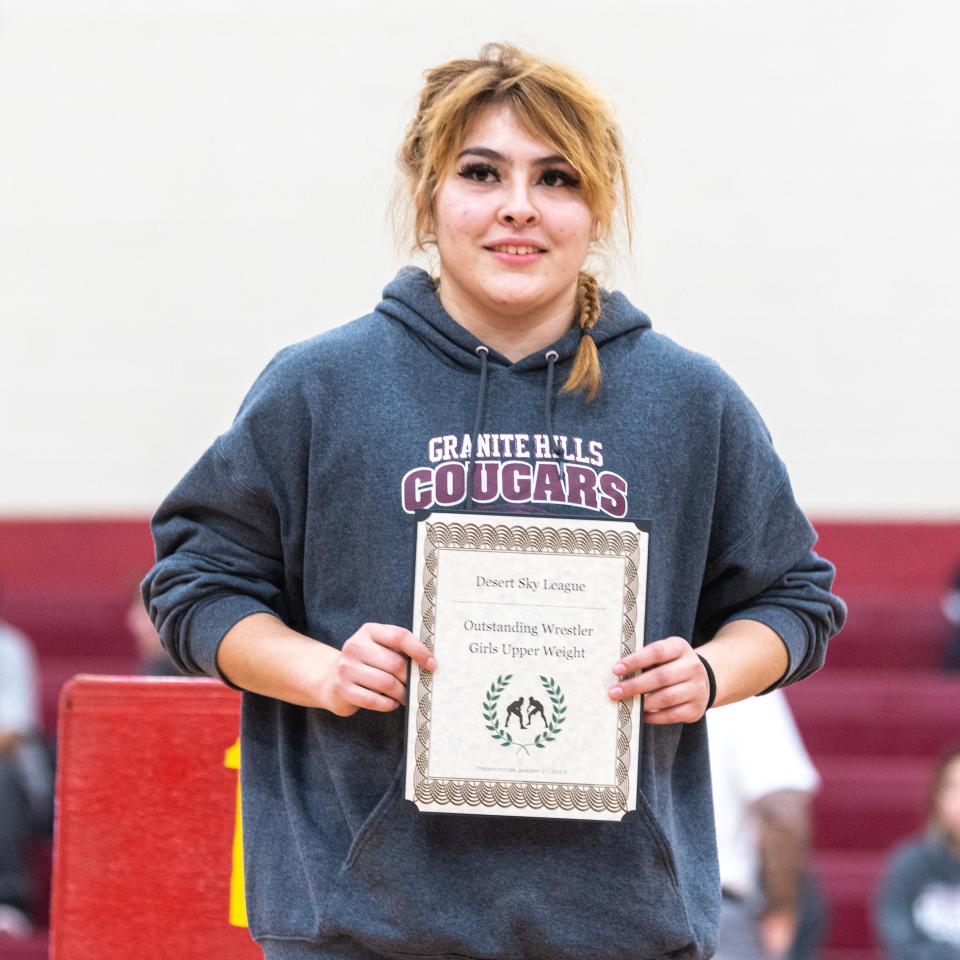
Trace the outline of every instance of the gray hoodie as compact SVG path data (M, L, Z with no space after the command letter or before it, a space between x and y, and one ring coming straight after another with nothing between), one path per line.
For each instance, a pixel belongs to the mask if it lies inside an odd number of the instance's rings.
M297 631L338 647L366 621L411 625L415 510L466 505L469 481L475 510L645 519L651 526L645 641L676 634L701 644L728 620L747 618L766 623L781 636L790 656L781 685L807 676L822 664L828 638L842 626L846 608L830 591L834 568L811 551L816 535L795 502L785 470L753 405L715 363L652 331L650 320L619 293L604 293L596 333L604 381L596 401L560 391L581 336L574 328L550 347L514 363L479 342L442 309L427 273L407 267L390 283L373 314L280 352L254 384L235 419L162 504L153 521L158 561L144 582L144 596L167 650L184 672L216 674L216 648L229 627L252 612L272 612ZM245 692L242 719L242 777L247 896L251 930L273 957L465 957L489 960L697 960L711 955L720 908L705 724L644 726L637 811L615 823L422 814L402 798L404 713L359 712L345 719Z

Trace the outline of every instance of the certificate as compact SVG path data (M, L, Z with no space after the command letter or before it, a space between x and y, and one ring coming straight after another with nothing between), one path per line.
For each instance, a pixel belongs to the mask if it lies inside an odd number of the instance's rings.
M618 820L636 805L641 716L640 698L612 702L607 692L616 681L612 666L643 643L649 533L644 524L627 521L434 512L417 523L413 631L435 656L439 666L431 673L411 663L407 725L405 796L423 811L604 820Z

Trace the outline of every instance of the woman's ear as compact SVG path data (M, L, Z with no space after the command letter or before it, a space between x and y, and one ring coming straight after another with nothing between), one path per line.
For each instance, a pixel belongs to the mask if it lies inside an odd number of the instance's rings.
M435 243L436 225L434 205L432 199L424 215L422 225L423 229L421 235L423 243Z
M420 244L435 243L437 236L437 213L433 195L425 196L414 196L410 198L413 204L413 209L417 211L417 218L420 228ZM428 193L424 189L422 193Z

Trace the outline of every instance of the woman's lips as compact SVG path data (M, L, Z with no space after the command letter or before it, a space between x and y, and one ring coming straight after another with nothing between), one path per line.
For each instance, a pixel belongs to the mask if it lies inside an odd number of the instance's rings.
M534 262L546 252L543 248L530 244L499 244L485 248L503 262L515 264L524 264Z

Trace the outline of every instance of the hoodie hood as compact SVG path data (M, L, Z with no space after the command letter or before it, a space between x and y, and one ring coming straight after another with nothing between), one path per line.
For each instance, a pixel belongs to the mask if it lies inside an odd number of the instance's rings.
M476 369L482 364L476 348L486 345L451 317L438 298L434 281L422 268L409 266L403 268L385 288L377 310L406 326L419 337L428 342L456 364L465 368ZM598 348L630 331L652 328L649 317L630 303L622 293L601 290L601 315L591 334ZM513 368L515 372L540 369L547 366L547 353L556 351L559 364L573 357L582 337L579 326L575 325L556 342L523 358L515 363L493 349L489 349L488 363Z
M553 428L553 410L555 399L555 367L575 355L583 334L576 323L557 341L513 363L507 357L488 347L450 316L439 300L434 280L421 268L405 267L385 289L378 310L405 325L455 364L466 369L480 369L471 437L470 451L476 451L478 435L483 427L489 365L508 367L515 373L539 370L545 367L547 371L543 403L543 425L555 456L563 463L565 458ZM590 333L599 351L607 343L633 330L651 328L650 319L621 295L601 291L601 315ZM473 509L473 452L467 465L467 486L464 510ZM562 468L562 484L566 489L566 471Z

